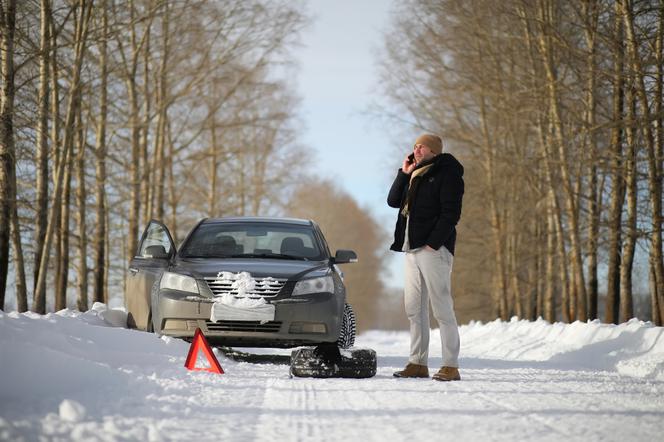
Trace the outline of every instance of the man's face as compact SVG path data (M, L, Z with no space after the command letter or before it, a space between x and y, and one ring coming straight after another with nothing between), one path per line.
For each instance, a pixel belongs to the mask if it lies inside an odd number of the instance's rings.
M436 155L426 145L422 144L415 144L414 147L414 154L416 163L419 164L424 161L426 161L434 157Z

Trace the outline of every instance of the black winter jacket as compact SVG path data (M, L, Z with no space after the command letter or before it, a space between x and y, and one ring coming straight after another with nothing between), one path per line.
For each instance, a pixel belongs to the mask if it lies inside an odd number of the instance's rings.
M409 244L411 249L418 248L427 245L435 249L439 249L443 245L454 255L456 232L455 227L460 218L464 191L463 172L463 166L455 157L448 153L444 153L432 158L433 166L425 173L413 179L413 186L418 186L409 207ZM400 209L397 220L394 235L394 242L389 249L396 251L402 251L406 226L406 218L401 212L407 197L410 177L400 169L390 189L387 201L389 206Z

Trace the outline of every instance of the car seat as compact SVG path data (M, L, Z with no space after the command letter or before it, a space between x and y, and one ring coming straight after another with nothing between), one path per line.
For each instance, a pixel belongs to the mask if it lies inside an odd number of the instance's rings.
M209 250L214 254L218 254L231 255L241 253L243 252L243 246L238 244L232 236L227 235L223 235L215 238L209 245Z
M298 237L287 237L282 240L280 249L280 253L285 254L299 256L305 256L305 250L304 243L302 239Z

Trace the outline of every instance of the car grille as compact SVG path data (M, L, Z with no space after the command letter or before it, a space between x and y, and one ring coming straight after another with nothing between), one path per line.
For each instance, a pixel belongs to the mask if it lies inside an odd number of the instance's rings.
M279 332L282 322L280 321L270 321L263 323L259 321L230 321L225 320L216 322L206 321L206 324L209 331L223 331L246 332L251 332L274 333Z
M253 278L256 282L254 289L246 292L245 296L252 298L265 297L275 297L286 283L286 279L269 278ZM221 279L214 277L204 277L205 281L212 292L216 296L228 294L236 296L239 294L237 288L232 288L233 281Z

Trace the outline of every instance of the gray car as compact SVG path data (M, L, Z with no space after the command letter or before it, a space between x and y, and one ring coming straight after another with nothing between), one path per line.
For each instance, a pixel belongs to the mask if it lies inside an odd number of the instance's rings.
M190 232L177 250L168 229L158 221L152 219L143 233L136 254L130 264L126 287L125 304L128 314L128 326L178 338L192 338L196 329L200 328L210 342L216 345L253 347L291 347L335 342L342 348L353 346L355 335L355 318L351 306L347 303L343 275L337 265L357 261L357 255L352 250L339 250L332 256L320 228L311 220L262 217L234 217L201 220Z

